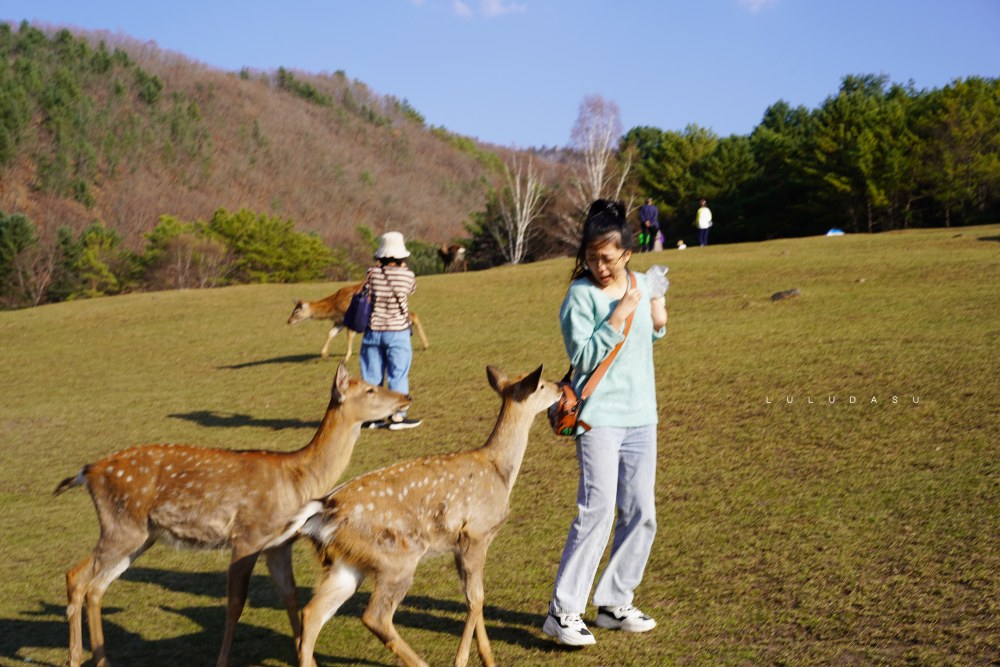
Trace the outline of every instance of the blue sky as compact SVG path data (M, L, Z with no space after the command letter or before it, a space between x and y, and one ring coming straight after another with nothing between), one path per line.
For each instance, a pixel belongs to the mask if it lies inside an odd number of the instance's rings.
M940 88L957 77L1000 77L1000 0L465 0L276 0L139 2L131 0L1 0L0 20L36 20L45 24L117 32L224 70L285 68L318 73L342 70L380 93L407 99L432 124L489 142L515 147L566 145L583 96L596 93L619 104L624 129L644 124L673 131L694 123L722 135L750 133L770 104L780 100L814 109L836 91L844 74L885 74L894 82L913 82L917 88Z

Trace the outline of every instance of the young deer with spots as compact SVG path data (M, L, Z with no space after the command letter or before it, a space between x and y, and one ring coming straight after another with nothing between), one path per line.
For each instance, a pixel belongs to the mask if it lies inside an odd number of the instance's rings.
M427 555L452 551L468 605L468 614L454 665L467 665L474 631L477 637L479 654L485 666L495 665L483 620L483 573L487 549L505 521L509 510L509 497L521 465L533 418L559 398L558 385L541 380L542 367L522 378L509 381L501 371L487 367L488 380L502 400L499 417L486 443L478 449L417 459L363 475L339 486L324 498L308 504L277 540L277 544L298 531L311 537L324 568L312 599L302 611L303 632L299 650L300 667L314 667L313 650L321 627L356 590L365 577L372 577L375 587L361 621L408 667L427 665L398 634L392 622L394 612L411 585L417 565Z
M100 522L100 538L92 553L67 572L68 618L70 627L69 666L79 667L83 655L81 607L86 602L91 645L96 666L107 667L101 619L101 600L108 586L159 538L187 546L231 549L228 583L227 622L217 666L228 665L236 625L244 607L250 577L259 555L263 552L272 577L288 613L296 641L301 637L291 560L291 541L269 545L269 538L282 529L307 501L329 491L347 466L364 421L382 419L409 406L409 397L350 378L343 363L339 365L332 388L330 402L317 433L304 448L291 452L252 450L236 451L177 445L149 445L130 448L83 467L77 475L63 480L54 493L85 484L90 493Z
M311 319L316 320L332 320L332 325L320 354L323 359L328 358L328 352L331 341L341 330L345 328L343 320L352 298L361 288L364 283L360 283L342 288L336 292L318 301L296 301L292 312L287 323L294 324ZM419 336L425 350L429 348L429 343L419 318L413 311L409 311L409 317L412 326ZM347 348L343 361L347 361L351 356L355 331L347 329Z

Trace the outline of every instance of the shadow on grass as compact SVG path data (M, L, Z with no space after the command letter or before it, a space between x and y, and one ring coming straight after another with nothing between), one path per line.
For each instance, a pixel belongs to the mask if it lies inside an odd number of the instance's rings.
M394 617L394 623L401 628L407 627L427 629L460 637L463 629L466 607L455 578L456 598L452 601L417 595L408 595L401 603ZM216 597L220 600L217 608L220 637L225 613L226 572L182 572L140 567L132 567L122 575L122 579L160 586L173 592ZM540 629L543 618L538 615L485 604L484 611L488 636L492 639L534 650L559 649L552 642L541 636ZM279 610L284 609L267 574L253 574L248 592L248 606ZM336 617L349 618L358 622L371 597L368 591L359 591L338 610ZM311 598L311 589L299 585L296 596L301 609Z
M202 410L185 413L175 413L167 416L171 418L181 419L193 422L205 427L240 428L248 427L257 428L265 428L275 431L293 428L298 429L307 429L316 430L320 425L321 421L305 421L297 419L259 419L245 414L233 413L221 413L212 411Z
M3 622L3 630L0 634L0 657L16 662L25 662L20 649L28 647L49 649L68 648L68 627L65 620L65 606L41 603L40 609L21 613L21 618L12 620L7 618ZM57 666L65 663L49 663L33 660L33 664Z
M221 370L236 370L274 364L296 364L321 360L320 354L305 354L289 355L267 359L252 361L236 364L216 367Z
M114 616L122 611L120 607L103 607L102 616L108 656L113 663L129 665L150 664L170 664L191 665L212 663L219 650L223 633L225 606L221 602L217 605L179 608L161 606L162 611L183 616L202 628L195 632L163 639L150 639L125 629L114 622ZM5 621L0 646L0 657L19 662L24 662L23 649L68 650L68 627L64 615L65 608L61 605L43 604L39 610L23 613L27 620ZM277 659L288 665L298 664L290 630L281 632L241 622L237 629L231 661L234 665L259 664L262 659ZM353 657L332 655L318 652L316 656L320 664L339 665L365 665L377 667L391 667L395 661L374 662ZM84 623L84 663L90 659L89 635L85 618ZM33 659L32 664L58 666L64 662L49 663Z
M997 236L984 236L978 237L979 242L980 241L985 241L1000 242L1000 235L995 235Z
M212 604L181 607L159 606L163 611L185 617L201 629L195 632L163 639L151 639L125 629L113 621L123 607L105 606L102 613L109 656L114 664L207 664L217 655L224 629L226 572L181 572L151 568L134 567L123 573L122 580L161 586L171 592L217 598ZM4 622L4 632L0 633L0 658L22 661L24 648L67 649L68 629L63 605L42 603L38 610L20 613L21 619ZM463 629L466 608L458 593L456 580L456 600L445 600L419 595L406 596L393 618L405 638L405 628L422 629L453 636L456 648ZM492 642L502 642L537 651L562 653L566 649L541 636L539 615L486 605L484 611L488 635ZM289 627L279 631L249 624L243 619L237 627L232 664L258 664L263 658L275 659L291 665L297 662ZM267 575L253 575L248 595L248 607L284 610ZM370 593L360 590L342 606L333 620L360 624L360 617L369 601ZM317 653L318 663L325 665L348 665L389 666L397 664L387 649L385 661L373 662L352 657ZM298 587L297 596L301 607L312 597L309 589ZM89 660L89 640L84 619L85 655Z

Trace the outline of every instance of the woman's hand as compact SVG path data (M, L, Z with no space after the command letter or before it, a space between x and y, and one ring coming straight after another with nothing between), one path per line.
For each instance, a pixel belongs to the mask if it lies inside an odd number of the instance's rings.
M629 287L619 302L609 318L609 324L617 331L621 331L627 318L635 309L642 299L642 291L637 287Z
M660 297L658 298L651 299L650 303L652 320L654 331L658 331L666 325L668 318L664 297Z

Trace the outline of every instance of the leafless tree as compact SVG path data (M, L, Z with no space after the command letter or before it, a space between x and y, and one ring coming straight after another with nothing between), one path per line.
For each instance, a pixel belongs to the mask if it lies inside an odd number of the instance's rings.
M201 238L191 234L181 234L170 241L165 253L156 266L152 267L150 274L151 284L154 288L168 289L206 288L218 284L231 268L232 257L224 244L213 239Z
M591 203L597 199L619 200L632 166L632 151L621 151L619 146L623 130L618 104L598 94L591 94L584 97L580 104L578 115L571 132L570 147L578 157L579 162L570 177L567 191L574 210L563 217L557 236L563 241L571 245L576 243L579 237L580 220ZM627 202L627 210L631 210L633 202Z
M20 252L14 259L12 277L17 293L17 305L37 306L42 303L55 274L59 258L58 248L51 244L44 246L36 244Z
M532 223L538 218L547 198L545 187L529 156L520 158L515 155L505 167L506 186L497 198L498 215L494 216L487 224L487 228L498 244L502 253L507 261L513 264L519 264L523 259L528 247L528 243L534 234Z

